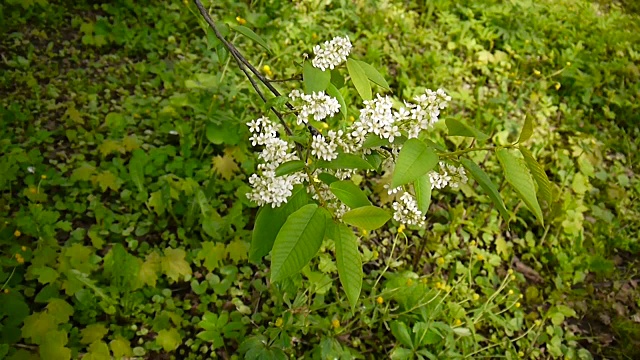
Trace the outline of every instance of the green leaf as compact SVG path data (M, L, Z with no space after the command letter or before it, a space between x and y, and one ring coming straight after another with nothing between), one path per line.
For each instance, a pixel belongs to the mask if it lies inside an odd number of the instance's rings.
M384 146L390 146L391 144L388 139L382 138L377 135L373 134L369 134L365 139L365 140L362 145L364 149L366 149Z
M164 255L161 260L161 266L162 272L175 282L177 282L181 276L191 275L192 271L190 265L185 259L186 254L183 249L174 249L169 247L164 250Z
M156 338L156 343L160 346L166 351L169 352L175 350L182 343L182 339L179 333L174 327L169 330L160 330Z
M234 30L238 32L248 38L257 43L269 52L272 53L271 49L270 49L265 41L258 35L250 29L244 26L238 25L231 25L230 27Z
M212 271L216 269L220 266L220 262L226 257L226 251L224 243L204 242L202 244L202 249L198 253L196 259L199 260L204 260L203 264L207 270Z
M102 339L108 332L108 330L105 325L101 324L92 324L81 330L80 334L82 337L80 341L83 344L89 344Z
M390 323L391 327L391 331L394 336L401 344L410 348L413 348L413 341L412 341L408 326L404 322L400 321L394 321Z
M545 201L550 205L552 202L552 193L551 184L544 170L541 165L537 162L529 150L521 146L520 145L519 150L523 156L526 164L538 186L538 194L541 199Z
M235 239L227 245L226 249L226 253L231 261L238 263L247 259L248 258L249 244L244 241L239 239Z
M333 182L340 181L338 178L331 174L324 172L318 175L318 179L320 180L324 183L328 185L331 185Z
M111 355L108 347L106 343L102 341L96 341L91 344L88 348L88 353L81 358L84 360L112 360Z
M532 136L534 130L533 126L533 122L530 116L525 116L525 121L518 140L518 144L526 141Z
M40 346L39 350L41 359L54 360L67 360L71 359L71 350L65 347L68 341L67 334L66 332L55 330L47 333Z
M308 61L303 64L303 82L305 93L310 94L314 92L318 92L325 91L330 83L331 77L330 71L323 71L315 67Z
M342 95L338 89L331 83L329 83L326 90L327 95L334 97L338 102L340 105L340 112L345 120L346 120L347 116L347 106L345 101Z
M131 159L129 163L129 169L130 177L135 186L138 188L139 192L145 194L145 199L147 194L144 182L145 178L144 169L149 159L148 155L142 150L138 149L133 151Z
M252 240L249 251L249 260L255 262L259 262L263 256L267 255L272 248L279 231L289 216L303 206L307 204L308 198L305 187L300 184L293 188L292 194L287 203L278 208L273 208L269 206L262 207L258 212L252 234Z
M52 283L59 278L59 273L55 269L45 266L39 267L31 269L31 273L36 276L38 280L41 284L45 284Z
M361 256L358 250L358 246L357 239L352 230L342 224L336 225L335 238L336 260L340 281L350 303L352 311L354 311L358 301L361 292L363 277L363 273Z
M537 200L534 181L523 160L518 158L513 155L506 149L500 149L495 152L505 173L505 177L507 181L514 189L520 198L534 214L544 227L544 221L542 211Z
M431 187L430 178L428 174L424 174L415 180L413 184L415 190L415 194L417 201L418 208L423 214L423 215L427 213L430 205L431 197Z
M483 133L475 128L461 122L457 120L449 118L445 122L447 127L449 131L449 136L456 136L473 137L480 141L484 141L489 139L489 135Z
M117 337L116 339L112 340L109 344L112 352L115 359L120 359L124 357L131 357L133 354L129 341L122 337Z
M392 216L384 209L374 206L364 206L348 211L343 215L342 220L346 223L363 229L367 231L371 231L382 227Z
M22 332L22 337L26 339L31 339L31 343L40 344L50 333L58 328L58 323L56 318L52 315L45 312L38 312L40 313L35 313L25 318L23 326L21 330Z
M432 170L438 163L438 155L422 141L414 138L406 141L401 150L398 157L392 179L391 187L395 188L413 181Z
M460 162L469 172L472 177L476 180L482 189L486 192L498 211L507 223L510 221L510 215L506 209L497 187L485 172L481 169L479 165L468 159L461 159Z
M325 161L318 161L316 164L317 168L332 169L351 169L372 170L373 166L363 158L354 154L340 153L337 158L329 162Z
M141 265L138 275L138 279L141 283L146 284L152 287L155 287L158 276L157 274L161 268L161 260L160 256L157 252L153 251L146 257L146 261Z
M356 60L348 59L346 64L348 72L355 87L357 91L360 95L363 100L372 100L372 91L370 83L365 71Z
M321 246L326 226L327 217L326 210L320 208L315 204L309 204L304 206L289 216L279 232L275 240L272 251L271 278L272 282L284 279L297 273L313 258Z
M286 175L297 172L305 167L305 163L303 161L299 160L292 160L284 163L279 166L276 170L276 176L281 176Z
M48 304L46 308L49 314L52 314L59 323L67 323L70 317L74 312L74 308L64 300L57 298L53 298L55 299L50 299Z
M356 185L352 181L346 180L344 181L338 181L331 183L330 188L331 192L339 199L345 204L351 208L357 208L363 206L371 205L371 204L364 192Z
M368 79L385 89L390 90L389 85L382 75L380 74L376 68L369 64L363 61L355 60L361 67L364 71Z

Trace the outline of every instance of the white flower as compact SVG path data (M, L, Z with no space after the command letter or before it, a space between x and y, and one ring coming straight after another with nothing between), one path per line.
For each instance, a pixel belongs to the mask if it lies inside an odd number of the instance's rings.
M311 95L305 94L298 90L293 90L289 95L292 100L301 99L304 103L298 114L297 119L298 125L307 124L309 116L313 116L314 120L319 121L332 116L339 112L340 108L340 105L336 98L327 95L323 92L313 92Z
M326 161L330 161L338 157L337 149L337 145L334 141L327 142L325 138L320 134L314 135L311 144L312 154L318 158Z
M400 202L394 202L392 206L395 212L393 216L396 221L407 226L414 225L421 226L425 226L424 215L418 208L417 202L415 198L410 194L405 192L400 198Z
M364 101L365 107L360 110L360 115L359 120L352 125L353 130L350 135L355 139L357 143L362 144L368 134L375 134L381 138L388 139L392 144L396 137L401 135L398 126L395 125L395 118L392 109L393 104L392 99L388 96L383 97L377 94L376 99Z
M28 172L33 174L34 172L35 174L35 168L33 166L29 166L27 169Z
M337 66L345 62L352 48L352 45L347 35L344 37L334 37L331 41L327 41L321 45L316 45L313 50L315 56L312 62L313 66L324 71L328 68L332 70Z
M440 162L439 164L440 168L439 172L433 171L429 172L429 175L432 189L436 188L438 189L442 189L448 185L452 188L458 188L460 184L467 183L468 179L466 175L466 171L462 166L458 167Z
M293 146L286 141L278 137L278 126L266 117L262 117L251 121L247 124L252 134L250 139L253 145L265 146L258 156L264 163L258 164L258 174L252 174L248 181L252 187L252 191L247 194L247 198L261 206L269 204L273 207L279 207L282 203L286 203L288 198L291 196L293 187L297 184L300 184L307 180L306 174L300 173L295 173L277 177L275 171L282 163L293 160L299 160L293 151Z
M435 123L439 121L440 110L446 108L451 97L446 94L442 88L435 91L428 89L424 93L413 98L416 103L410 103L405 101L405 106L395 113L397 122L403 122L402 128L407 130L408 138L417 138L421 130L427 130L434 126Z
M169 133L171 135L178 135L178 131L174 130L170 130Z

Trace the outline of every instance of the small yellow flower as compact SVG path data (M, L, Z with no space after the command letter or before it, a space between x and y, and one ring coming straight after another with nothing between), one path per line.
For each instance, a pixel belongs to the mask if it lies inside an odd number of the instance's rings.
M478 254L476 257L478 261L483 261L485 259L483 255L482 254Z
M541 72L539 70L535 69L534 68L534 73L536 76L540 76L541 74Z
M361 231L362 236L366 236L368 235L368 231L363 229Z
M331 324L334 329L338 329L341 325L339 320L337 319L333 319L331 323Z
M473 300L476 301L481 297L476 293L475 292L472 296Z
M314 34L313 32L312 37L315 41L318 37L319 36L315 33Z
M516 276L515 275L511 275L511 279L510 277L511 281L512 281L516 280Z
M436 260L436 261L439 266L440 266L444 265L445 261L444 258L441 257Z
M328 129L329 127L330 126L326 123L322 123L322 127L325 129Z
M7 294L9 294L10 290L8 289L4 289L4 293Z
M264 65L263 67L263 71L267 73L271 72L271 69L269 65Z
M382 305L384 301L384 299L383 298L379 296L379 297L376 298L376 302L380 305Z
M275 322L275 326L277 327L281 327L283 324L283 319L281 318L277 318Z
M408 286L412 286L413 284L413 280L411 279L407 279L406 284Z
M376 250L375 249L372 253L373 259L378 259L379 255L379 252Z
M247 21L241 17L237 15L236 20L240 25L245 25Z
M558 81L555 85L555 89L558 90L561 88L561 85Z
M403 233L405 229L405 225L403 224L401 224L398 228L398 233Z
M460 326L462 323L463 322L459 319L455 319L454 324L454 326Z
M534 321L534 323L536 326L540 326L542 323L542 321L538 319Z
M519 303L518 301L515 305L516 308L519 308L521 305L520 301Z
M441 289L443 286L441 282L436 282L435 286L437 290L438 289Z
M350 122L354 122L355 120L354 116L349 116L349 120Z
M517 85L520 85L521 83L521 81L520 80L516 80L513 82Z
M27 247L26 246L22 246L21 249L24 253L25 252L27 251Z
M474 240L473 240L468 244L471 246L475 246L476 245L476 241Z
M523 297L523 294L519 294L519 298L522 299L523 299L524 295Z
M566 62L566 66L571 66L571 62Z
M514 291L513 293L513 290L509 290L508 293L508 295L513 295Z
M42 176L41 174L41 179L44 180L48 179L47 178L47 176L43 174Z
M520 351L518 353L519 358L520 357L524 357L525 356L524 352Z
M20 254L16 254L15 256L18 263L23 264L25 260L24 259Z
M15 237L19 237L21 236L21 232L19 230L15 230L14 235Z
M510 269L506 272L510 275L513 274L513 270L511 269Z
M32 187L33 188L29 188L29 192L32 194L36 194L37 193L37 189Z

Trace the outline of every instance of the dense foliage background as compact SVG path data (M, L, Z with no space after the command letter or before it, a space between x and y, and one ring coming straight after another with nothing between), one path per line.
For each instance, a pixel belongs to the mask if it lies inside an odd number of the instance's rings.
M257 164L245 124L268 111L189 2L8 1L0 5L0 310L0 359L102 359L133 357L156 359L255 358L335 358L410 357L437 358L640 358L639 219L638 142L640 117L640 18L631 0L624 7L608 1L567 0L462 2L442 0L423 2L389 1L210 1L211 13L220 21L247 26L265 39L273 54L235 32L228 37L266 76L279 80L299 75L302 56L316 44L338 35L350 35L356 56L378 67L399 99L412 97L420 86L447 89L454 105L441 116L465 121L492 134L495 143L515 141L526 116L534 118L535 130L529 145L554 185L554 203L545 208L545 229L511 192L502 193L514 219L508 228L473 182L456 191L434 192L427 227L419 232L399 232L395 225L360 237L366 279L359 309L353 313L339 287L331 242L324 245L319 258L299 276L276 286L268 283L268 264L253 264L246 259L256 208L246 199L247 179ZM390 201L380 179L362 179L362 186L382 203ZM489 159L482 164L487 173L498 174L498 164ZM354 90L344 88L343 97L356 99ZM300 84L278 83L284 90ZM443 137L443 125L433 135Z

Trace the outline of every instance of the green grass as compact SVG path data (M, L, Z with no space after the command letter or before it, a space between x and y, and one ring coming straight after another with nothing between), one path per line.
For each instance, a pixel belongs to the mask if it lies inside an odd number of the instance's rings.
M249 263L247 252L257 208L244 197L257 162L245 123L269 112L244 76L201 23L194 5L168 1L146 4L124 1L95 5L83 2L8 1L0 11L0 359L32 359L105 358L135 355L152 359L262 356L307 358L403 357L402 326L412 331L436 322L441 329L470 329L471 335L457 333L421 347L447 359L463 356L546 358L636 358L640 336L637 280L640 222L638 163L640 108L640 18L634 3L590 2L581 0L537 1L415 2L358 0L326 2L211 2L215 19L237 25L239 17L267 42L273 55L237 33L228 37L260 70L267 64L276 80L299 75L303 52L311 55L313 45L347 33L354 45L354 56L374 65L386 77L397 99L408 99L425 88L444 88L454 99L442 117L464 121L490 134L498 145L516 140L526 116L534 119L534 135L528 144L554 185L554 202L544 207L545 229L516 197L503 192L507 209L517 209L509 229L476 185L463 186L460 191L434 192L426 229L401 235L395 224L360 238L365 274L361 306L353 314L337 281L332 243L325 243L318 258L304 273L277 286L269 283L268 264ZM476 159L499 185L499 164L480 153ZM363 186L376 198L387 201L377 179L363 179ZM350 116L358 117L355 91L344 89ZM444 143L446 131L441 123L433 137ZM277 83L285 93L299 83ZM467 144L447 142L451 148ZM515 280L506 272L515 268Z

